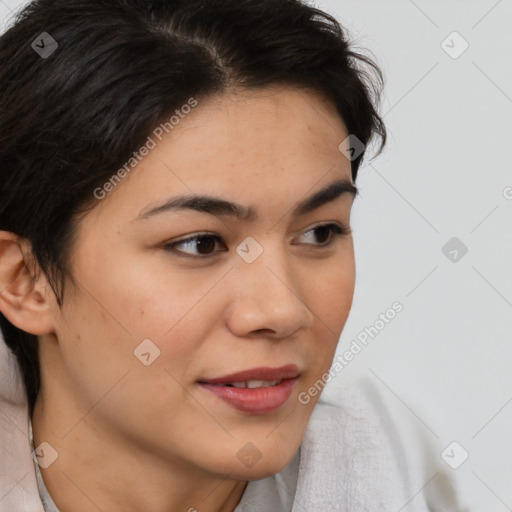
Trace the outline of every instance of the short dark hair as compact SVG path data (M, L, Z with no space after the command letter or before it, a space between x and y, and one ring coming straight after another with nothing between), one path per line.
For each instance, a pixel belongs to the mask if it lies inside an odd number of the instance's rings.
M62 306L66 279L72 279L68 256L76 238L79 215L97 204L92 191L106 182L146 140L152 130L193 97L203 98L235 88L255 89L276 84L296 86L323 94L336 108L350 135L357 137L365 146L377 135L380 140L379 154L386 142L386 129L377 109L383 85L383 74L370 56L354 50L344 30L332 16L298 0L34 0L17 15L14 24L0 38L0 230L13 232L29 241L35 258ZM31 414L40 386L38 337L14 327L0 312L0 325L5 341L17 357L24 381ZM354 182L365 152L350 162Z

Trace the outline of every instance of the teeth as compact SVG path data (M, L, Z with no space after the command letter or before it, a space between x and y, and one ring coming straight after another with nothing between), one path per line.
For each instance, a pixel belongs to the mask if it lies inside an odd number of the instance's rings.
M240 388L250 388L250 389L273 386L279 384L282 380L267 381L257 380L250 380L248 381L240 382L236 382L230 383L233 387Z

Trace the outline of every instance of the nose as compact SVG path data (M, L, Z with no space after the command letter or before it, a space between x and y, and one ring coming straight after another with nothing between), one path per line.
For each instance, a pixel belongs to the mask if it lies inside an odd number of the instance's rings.
M292 268L286 256L280 251L275 250L271 253L268 247L255 261L249 264L242 260L238 261L232 273L231 278L235 284L232 290L231 302L227 310L227 324L233 334L240 337L265 336L277 339L290 337L302 329L306 329L313 323L314 315L307 303L307 297L303 296L302 290L307 289L306 283L300 281L300 276L293 272Z

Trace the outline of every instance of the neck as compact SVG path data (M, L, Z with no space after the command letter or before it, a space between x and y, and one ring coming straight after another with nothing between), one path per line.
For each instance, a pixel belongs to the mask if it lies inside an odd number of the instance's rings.
M136 445L112 431L95 416L93 410L77 422L76 415L70 413L70 409L46 399L43 388L36 402L32 418L34 446L38 447L42 442L47 442L58 452L58 457L47 469L41 468L41 473L46 487L60 512L85 512L101 510L131 512L153 511L157 512L206 510L220 512L233 512L240 500L246 487L247 481L229 480L223 475L215 475L205 472L186 461L164 459L162 455Z

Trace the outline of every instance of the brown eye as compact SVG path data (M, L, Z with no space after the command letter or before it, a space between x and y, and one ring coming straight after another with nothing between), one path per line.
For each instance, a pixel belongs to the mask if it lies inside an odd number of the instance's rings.
M222 239L216 235L209 234L197 235L192 237L164 245L164 248L177 252L186 257L208 257L216 254L215 248L217 243L222 243ZM197 252L188 252L177 248L179 247L185 247L185 248L194 250Z
M351 234L351 229L346 225L340 225L332 223L317 226L307 231L303 236L305 236L311 233L316 233L316 238L320 241L316 244L312 244L322 247L330 246L336 238L340 238Z
M321 226L317 228L316 227L317 237L321 245L330 240L333 234L333 230L328 226Z

